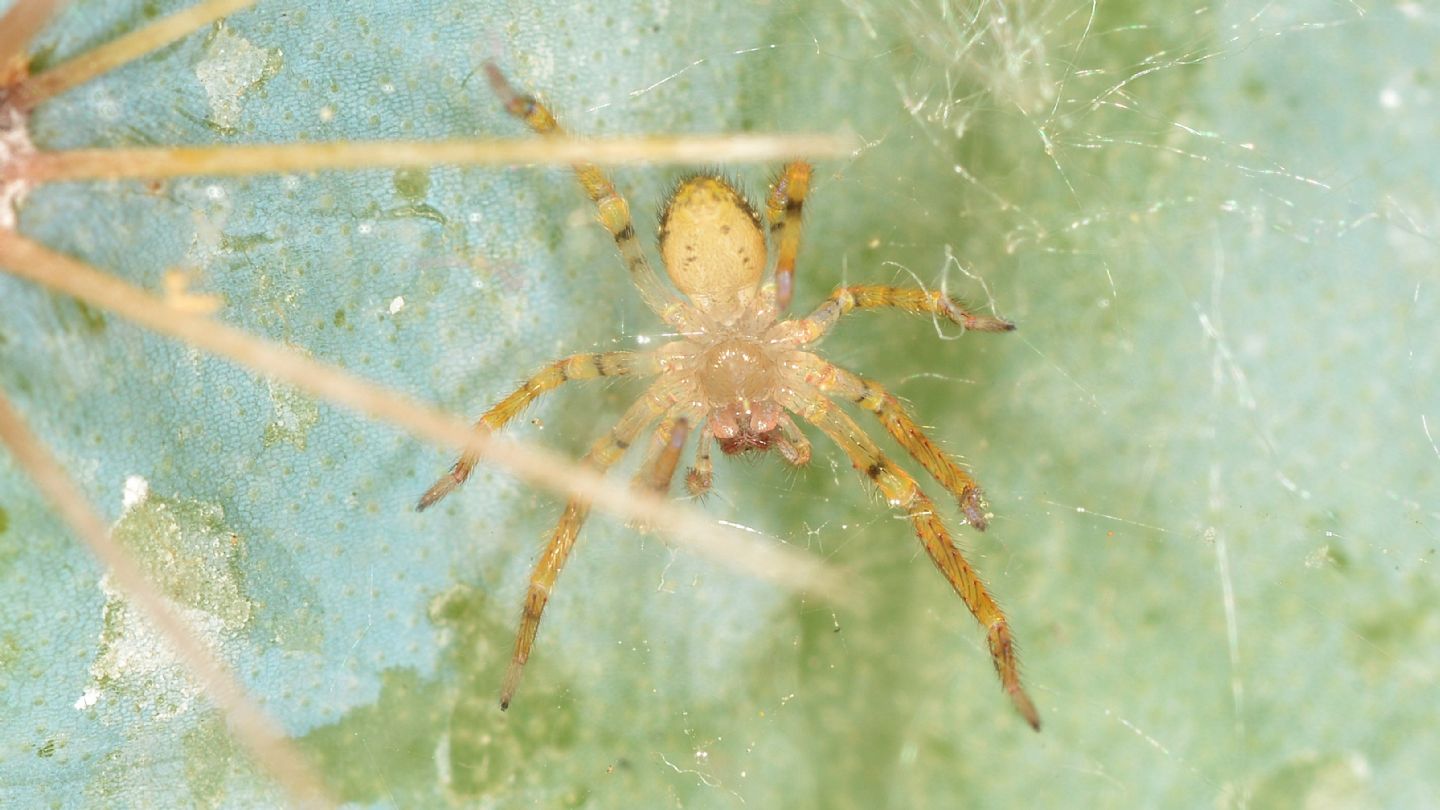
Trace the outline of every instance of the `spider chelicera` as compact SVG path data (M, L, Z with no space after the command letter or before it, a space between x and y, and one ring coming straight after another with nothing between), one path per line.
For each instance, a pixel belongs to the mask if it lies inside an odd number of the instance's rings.
M697 436L695 462L685 478L688 491L698 496L712 485L712 442L728 455L775 449L788 464L805 465L811 457L810 445L791 415L812 424L844 450L857 470L877 486L891 507L907 514L923 547L986 631L989 649L1003 688L1026 721L1039 730L1038 712L1022 687L1008 620L952 539L935 506L911 475L887 458L863 429L831 400L849 401L874 414L892 437L957 500L969 524L982 531L986 525L985 501L976 481L924 433L903 404L879 384L832 364L808 350L851 310L888 307L945 318L971 331L1001 332L1015 329L1007 320L968 311L962 303L941 292L879 285L840 286L807 318L781 319L791 300L795 263L801 236L801 213L813 169L806 161L789 163L773 184L765 206L775 262L767 282L767 241L760 216L728 180L704 174L682 181L665 204L659 227L659 248L664 267L679 297L656 275L637 239L627 205L605 173L593 164L575 164L576 176L615 243L644 302L682 337L651 351L576 354L551 363L480 417L477 430L498 431L542 395L568 381L613 376L653 377L655 381L585 456L584 463L602 472L614 465L645 430L656 423L637 482L667 492L690 432ZM571 500L532 573L513 655L501 689L501 709L508 708L532 647L547 599L588 514L589 505ZM494 64L484 66L489 82L509 113L543 137L565 136L550 111L535 99L517 92ZM429 508L467 480L479 458L467 453L421 497L417 510Z

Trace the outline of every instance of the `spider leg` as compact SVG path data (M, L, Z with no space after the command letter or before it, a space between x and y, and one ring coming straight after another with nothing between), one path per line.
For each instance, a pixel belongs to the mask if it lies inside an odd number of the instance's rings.
M767 213L772 241L777 254L774 276L773 301L775 315L782 313L788 308L792 297L794 268L801 241L803 204L807 195L812 167L807 161L790 162L773 183L767 203Z
M776 444L776 448L786 462L796 467L804 466L810 462L812 453L810 442L798 428L788 414L783 414L779 422L782 435L781 440Z
M564 512L531 574L511 662L504 677L500 700L501 710L508 708L517 687L535 639L543 612L555 582L574 546L579 530L588 516L591 505L571 499L567 504ZM606 435L594 443L582 462L598 471L607 470L622 458L639 433L663 413L670 405L671 389L660 383L650 389L628 409Z
M984 497L976 480L926 434L900 400L878 383L860 376L809 353L801 353L807 370L806 381L828 395L848 400L875 414L890 435L938 482L956 498L969 524L982 532L987 526Z
M844 450L856 468L877 486L892 507L904 511L910 519L924 548L974 616L985 629L990 653L1003 687L1022 717L1037 731L1040 726L1038 712L1021 685L1014 644L1007 618L956 545L938 515L935 505L919 488L913 477L885 457L874 443L850 417L817 392L801 393L789 394L785 406L816 426Z
M963 301L938 291L882 285L849 285L836 288L828 298L806 318L795 321L787 328L793 330L788 337L800 345L812 343L826 335L840 318L856 309L895 308L913 314L927 314L942 317L969 330L989 332L1014 331L1014 324L997 316L972 313Z
M651 353L605 352L572 355L549 364L485 413L474 425L476 432L489 432L498 430L511 421L529 405L541 396L568 381L610 376L653 375L660 371L659 359ZM479 455L467 452L458 459L447 474L438 479L420 499L416 507L417 511L423 511L445 497L467 479L478 462Z
M596 165L588 163L576 163L572 167L583 190L596 208L600 222L611 235L635 285L646 304L664 320L684 333L694 331L684 304L666 287L649 263L637 238L627 202L616 190L608 175ZM549 109L535 98L518 92L508 81L494 63L486 62L484 69L492 89L510 114L524 122L531 130L542 137L563 139L569 136L559 125Z
M668 492L682 452L690 432L690 421L683 415L665 418L653 433L651 444L645 459L635 479L635 485L646 488L663 495Z
M687 471L685 484L688 493L693 497L700 497L709 491L713 482L713 461L712 456L713 436L703 421L699 426L694 466Z

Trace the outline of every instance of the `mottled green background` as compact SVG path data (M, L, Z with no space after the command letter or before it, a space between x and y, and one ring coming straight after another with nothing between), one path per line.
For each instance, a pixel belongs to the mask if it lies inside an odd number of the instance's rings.
M392 429L360 421L96 311L0 276L0 382L156 577L348 800L367 806L796 807L1416 807L1435 800L1440 667L1440 449L1437 57L1440 21L1426 4L1222 2L1217 4L850 2L730 3L720 12L685 3L266 2L40 108L31 125L41 147L524 135L497 110L474 69L494 57L581 133L851 130L866 144L852 157L819 166L796 302L808 308L840 280L946 284L1020 323L1017 334L937 337L929 321L858 315L825 345L830 356L893 385L986 482L996 516L988 533L962 540L1012 615L1046 730L1030 733L999 694L978 630L910 537L829 447L801 474L768 461L721 464L708 511L854 570L873 590L865 609L805 601L698 561L603 518L592 522L560 584L516 704L503 716L494 702L528 569L558 508L552 499L489 470L423 517L409 507L449 458ZM461 413L474 413L547 358L576 350L633 346L657 332L564 171L448 169L233 180L63 185L35 191L20 210L23 232L153 289L171 267L226 297L225 320ZM16 806L242 806L279 801L207 705L9 460L0 455L0 801ZM45 63L71 56L184 3L99 0L75 3L37 43ZM576 453L635 390L595 385L558 394L514 433ZM645 234L675 168L619 171ZM129 476L147 480L150 498L121 516ZM756 191L766 167L735 170Z

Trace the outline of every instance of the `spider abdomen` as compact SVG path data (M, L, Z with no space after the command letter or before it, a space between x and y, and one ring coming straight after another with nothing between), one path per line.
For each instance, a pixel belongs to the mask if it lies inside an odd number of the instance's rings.
M767 253L765 238L758 216L742 194L722 177L698 176L682 182L666 204L661 219L659 237L661 257L667 273L677 288L702 308L726 307L734 303L742 292L755 289L766 267Z

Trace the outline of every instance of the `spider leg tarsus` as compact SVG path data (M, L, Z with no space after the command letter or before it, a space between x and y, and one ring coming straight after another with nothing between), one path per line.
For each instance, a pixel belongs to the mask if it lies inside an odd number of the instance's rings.
M1017 710L1035 732L1040 732L1042 725L1036 707L1024 691L1018 688L1010 691L1010 697Z
M688 493L693 496L698 497L703 495L709 491L713 482L713 475L703 473L697 469L692 467L687 470L685 485Z
M415 507L415 512L423 512L445 497L456 488L465 482L469 475L470 469L463 467L463 460L454 465L448 474L443 476L422 495Z
M708 493L713 483L713 463L711 452L713 437L705 423L701 422L697 429L698 435L695 454L695 465L687 469L685 481L686 490L693 498L701 498Z
M801 467L808 465L811 459L811 451L809 445L796 445L783 438L777 441L776 446L785 462L792 466Z
M987 639L993 660L1002 682L1002 686L1020 715L1036 732L1040 731L1041 726L1038 710L1020 683L1018 669L1015 665L1015 655L1013 641L1010 635L1008 622L1002 618L990 625L987 631Z
M988 520L987 505L980 490L975 487L966 492L960 500L960 506L966 517L967 522L977 531L985 531L988 526Z
M508 666L502 687L499 703L501 711L506 711L510 705L519 683L523 665L512 660Z
M1018 328L1015 323L998 317L986 315L971 315L961 321L967 330L987 332L1009 332L1014 331Z
M536 102L533 97L517 92L494 62L488 60L483 66L488 81L493 91L511 115L522 119L527 118L534 109Z
M796 467L802 467L811 463L812 451L810 443L787 414L781 418L779 425L782 432L781 437L776 443L776 449L787 463Z
M978 314L970 311L963 300L940 293L936 294L937 302L944 315L953 322L962 326L968 331L995 332L1004 332L1015 331L1016 324L1006 319L992 315Z
M852 311L885 308L893 308L914 314L925 314L942 317L968 331L989 332L1010 332L1017 328L1013 322L997 316L972 312L963 300L940 291L884 285L843 285L834 290L823 304L801 321L795 332L801 345L813 343L829 333L839 319Z

